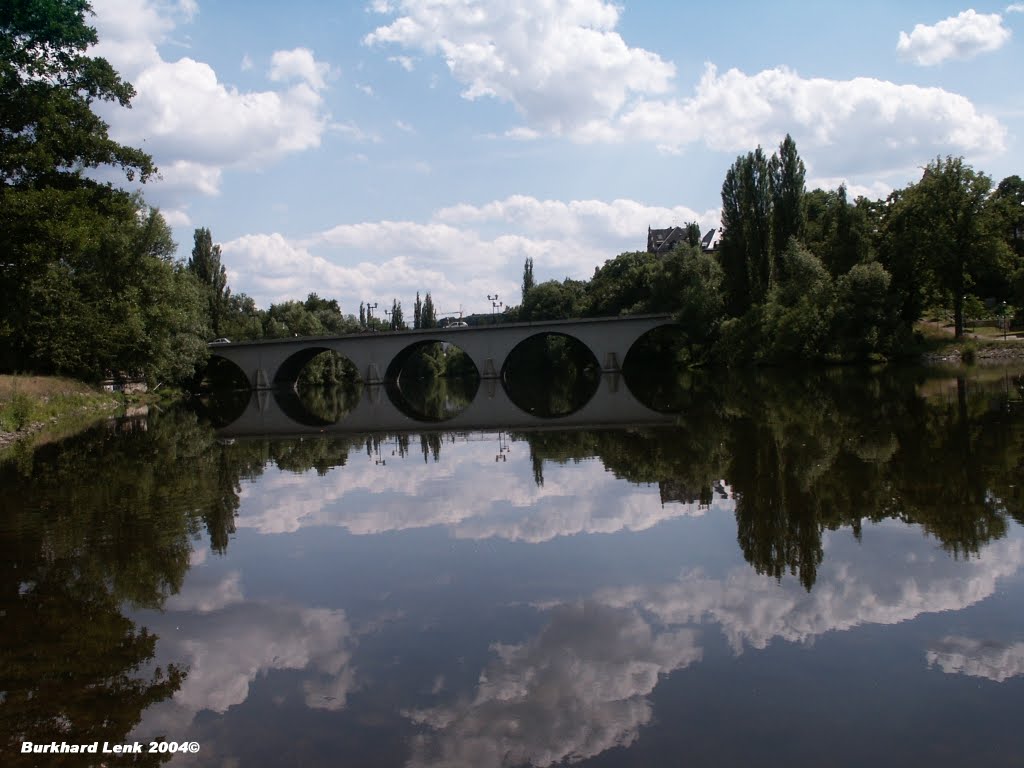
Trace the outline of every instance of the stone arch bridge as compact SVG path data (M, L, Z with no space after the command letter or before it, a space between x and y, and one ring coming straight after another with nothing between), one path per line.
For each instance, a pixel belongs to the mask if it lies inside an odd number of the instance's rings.
M315 356L325 351L333 351L350 360L356 367L363 382L373 384L396 378L407 356L420 345L436 342L453 344L463 350L472 361L483 379L500 378L509 355L518 345L533 337L551 334L562 335L576 339L589 349L605 373L618 371L631 348L640 337L656 328L675 324L670 314L649 314L618 317L500 324L484 326L438 328L404 331L353 334L338 336L292 338L210 345L211 356L225 359L241 369L253 390L262 390L294 386L303 367Z

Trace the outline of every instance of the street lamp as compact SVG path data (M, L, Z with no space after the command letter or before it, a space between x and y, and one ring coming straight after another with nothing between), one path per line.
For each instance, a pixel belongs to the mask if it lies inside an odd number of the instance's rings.
M503 303L498 300L499 296L496 294L492 296L488 294L487 298L491 301L492 305L492 320L493 320L497 308L503 307Z

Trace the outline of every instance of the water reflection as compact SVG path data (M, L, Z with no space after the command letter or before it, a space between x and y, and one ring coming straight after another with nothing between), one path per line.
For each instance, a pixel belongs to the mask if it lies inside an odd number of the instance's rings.
M269 764L290 745L301 744L303 764L336 765L340 753L369 765L474 766L655 763L689 745L719 743L728 729L699 726L702 711L737 710L762 738L745 749L726 739L733 761L755 761L794 710L804 712L808 734L841 735L830 709L848 701L883 746L885 722L901 721L900 692L941 689L949 704L932 716L929 764L956 764L983 742L1008 755L1007 696L1021 697L1024 620L1019 617L1024 547L1020 493L1024 432L1020 377L999 372L951 380L909 370L873 376L828 373L791 377L685 377L673 401L687 405L664 426L547 431L331 433L285 438L225 439L215 426L187 410L155 415L38 450L27 473L11 462L0 466L0 669L4 670L0 717L5 754L15 755L20 740L121 740L159 733L202 740L201 764ZM747 710L751 675L776 675L773 705ZM871 669L887 672L871 693L857 686ZM968 730L955 728L956 711L980 713ZM956 684L972 678L1000 683L981 689ZM857 764L854 751L834 762Z

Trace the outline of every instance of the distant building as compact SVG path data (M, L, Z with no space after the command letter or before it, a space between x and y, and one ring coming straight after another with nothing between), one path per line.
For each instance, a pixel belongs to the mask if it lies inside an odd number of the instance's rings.
M665 255L669 253L678 246L687 244L687 232L685 228L676 226L665 229L656 229L648 228L648 235L647 252L656 254ZM700 246L703 251L712 251L716 249L721 236L722 229L716 228L708 231L701 240Z

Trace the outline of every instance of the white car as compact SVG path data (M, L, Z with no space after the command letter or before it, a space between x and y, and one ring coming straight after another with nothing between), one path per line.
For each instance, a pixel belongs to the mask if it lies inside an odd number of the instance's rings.
M209 342L209 345L223 345L231 343L230 339L226 338L219 338Z

